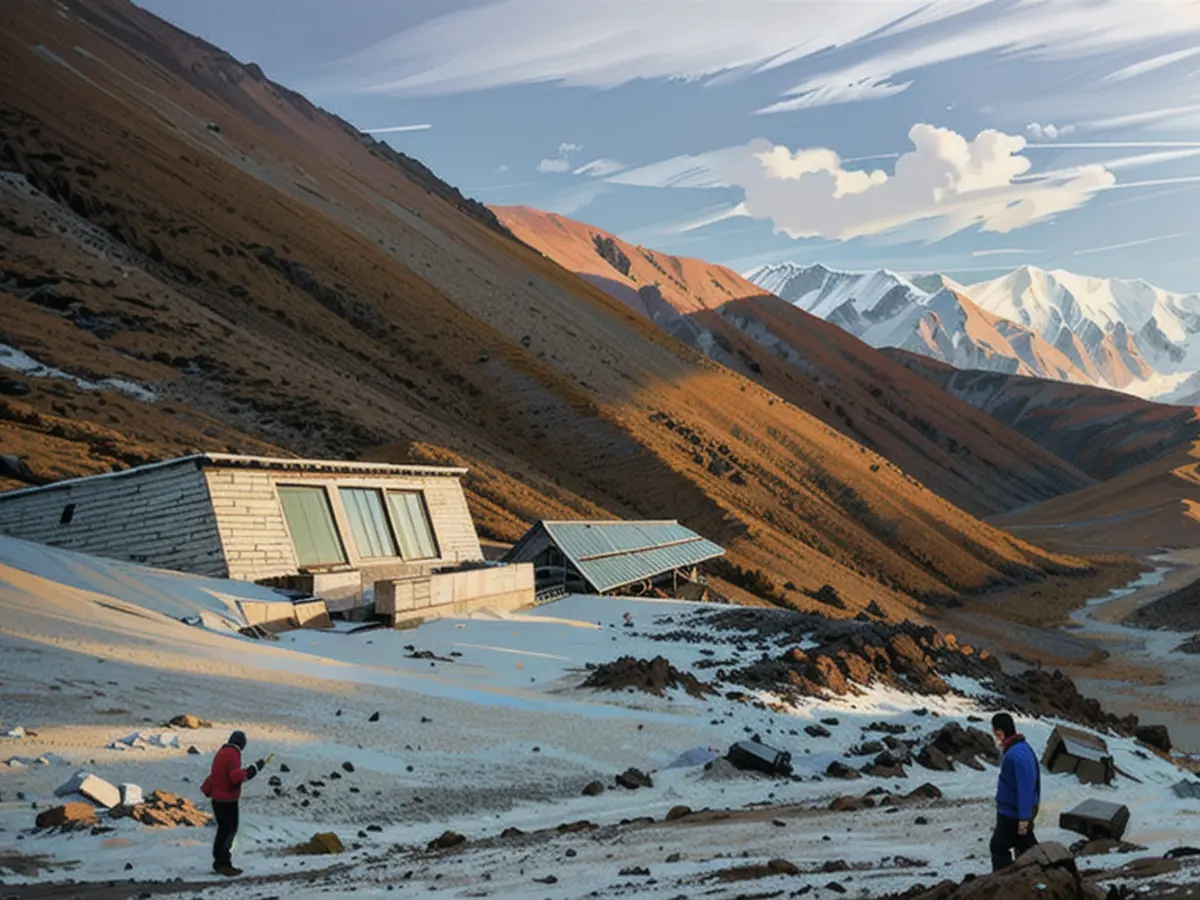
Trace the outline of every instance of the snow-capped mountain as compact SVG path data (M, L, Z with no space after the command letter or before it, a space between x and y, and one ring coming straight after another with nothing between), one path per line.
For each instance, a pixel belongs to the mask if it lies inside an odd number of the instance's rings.
M864 273L835 271L821 265L784 264L761 267L747 274L749 280L784 299L847 330L875 347L899 347L964 368L987 369L1103 386L1175 402L1192 392L1179 390L1200 368L1200 295L1171 293L1140 280L1106 279L1024 266L1000 278L964 287L942 275L906 276L886 270Z

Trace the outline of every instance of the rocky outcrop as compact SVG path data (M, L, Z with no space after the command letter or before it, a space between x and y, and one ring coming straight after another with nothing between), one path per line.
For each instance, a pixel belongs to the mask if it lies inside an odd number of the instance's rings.
M626 655L613 662L596 666L581 686L600 690L619 691L631 689L663 697L669 688L681 688L694 697L700 698L715 693L712 687L700 681L694 675L677 670L666 658L659 656L649 661Z
M1069 851L1059 843L1044 843L1026 853L1010 867L998 873L970 879L960 884L947 881L932 888L917 887L905 893L892 895L888 900L1105 900L1107 894L1103 890L1084 882Z

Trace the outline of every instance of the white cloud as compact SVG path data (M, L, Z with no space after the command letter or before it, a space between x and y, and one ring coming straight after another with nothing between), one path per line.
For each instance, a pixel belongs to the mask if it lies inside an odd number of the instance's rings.
M432 129L432 124L411 124L409 125L400 125L369 129L365 129L365 133L372 134L383 134L409 132L422 131Z
M1183 57L1183 51L1163 53L1168 42L1195 47L1200 23L1193 0L890 0L879 2L836 0L688 0L614 0L593 4L554 0L489 0L426 21L385 39L344 62L349 82L360 90L436 94L547 82L606 89L641 78L710 79L723 74L761 72L804 60L822 67L763 111L776 112L890 96L905 90L913 79L905 76L930 65L984 54L1037 60L1110 59L1119 52L1128 60L1123 78L1161 68ZM859 59L847 66L847 47Z
M835 152L825 148L790 149L759 138L748 145L690 157L679 157L609 178L614 183L662 187L739 188L744 196L735 214L771 220L776 230L795 238L842 240L914 229L933 240L970 228L1005 234L1087 203L1097 192L1115 184L1115 177L1101 165L1084 166L1059 175L1026 178L1032 165L1022 153L1025 138L988 129L970 140L950 130L919 123L908 132L914 149L900 156L891 175L882 170L848 170Z
M1041 140L1054 141L1061 137L1067 136L1071 134L1075 131L1075 126L1070 124L1062 126L1058 126L1048 123L1043 125L1036 122L1032 122L1027 125L1026 130L1035 140Z
M509 171L509 166L506 164L500 164L494 171L499 174L506 173Z
M593 160L575 169L572 174L579 175L588 175L594 177L605 177L625 169L625 165L614 160L602 157Z
M572 167L569 157L583 149L583 145L569 142L562 142L558 148L558 155L554 157L543 158L537 165L537 172L545 174L561 174L569 172Z

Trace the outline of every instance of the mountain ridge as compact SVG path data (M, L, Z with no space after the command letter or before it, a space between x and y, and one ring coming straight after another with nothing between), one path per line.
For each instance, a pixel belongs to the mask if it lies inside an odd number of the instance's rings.
M1200 369L1200 295L1168 292L1141 279L1098 278L1026 265L989 281L964 286L938 275L908 277L885 269L861 273L835 270L819 264L786 263L760 266L744 276L806 310L835 323L876 347L898 347L963 368L978 368L1117 389L1143 397L1175 402L1174 392Z

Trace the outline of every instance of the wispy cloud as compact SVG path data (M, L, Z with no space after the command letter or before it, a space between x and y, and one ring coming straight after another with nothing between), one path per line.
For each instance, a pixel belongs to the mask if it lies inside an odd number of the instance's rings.
M822 67L761 111L774 112L889 97L908 89L924 67L975 56L1021 56L1035 60L1134 58L1126 66L1126 79L1184 58L1170 49L1170 42L1194 47L1200 24L1192 0L1072 0L1000 2L993 0L890 0L886 2L811 2L803 4L773 0L708 0L699 12L695 0L610 0L601 4L566 3L561 0L487 0L434 18L378 42L344 62L349 81L363 91L439 94L539 83L608 88L640 79L706 80L735 73L758 73L804 60ZM854 52L858 61L845 66L845 51Z
M1108 85L1136 78L1154 71L1173 65L1178 62L1200 55L1200 47L1191 47L1149 58L1124 67L1106 76L1100 80L1099 84Z
M1200 141L1098 141L1094 142L1026 143L1026 149L1126 149L1149 148L1200 147Z
M575 169L573 175L586 175L594 177L603 177L608 176L627 168L624 164L608 158L597 158Z
M613 176L611 182L644 186L741 189L742 203L721 216L742 215L771 221L777 231L798 239L814 237L843 241L858 237L884 235L915 228L932 241L971 228L1005 234L1087 203L1097 192L1115 183L1114 175L1099 164L1025 179L1033 164L1021 154L1025 138L987 129L970 140L950 130L919 123L908 132L914 148L897 159L893 172L847 169L836 152L827 148L791 149L763 140L698 156L679 157Z
M981 258L994 256L1013 255L1023 256L1042 255L1047 251L1033 249L1019 248L997 248L993 249L976 250L972 252L972 258Z
M1188 232L1178 232L1122 242L1108 245L1074 250L1073 255L1083 255L1106 252L1147 245L1187 237L1196 237L1200 232L1192 231Z
M383 127L379 128L365 129L365 132L371 134L387 134L394 133L413 132L429 130L433 127L432 124L424 123L426 124L409 124Z

